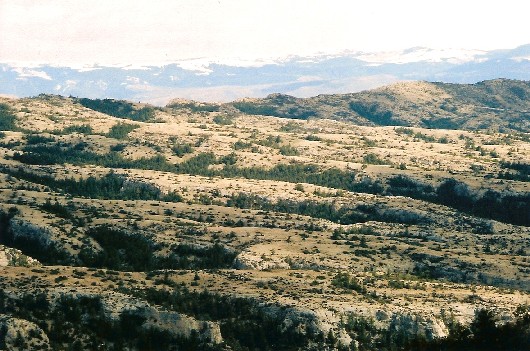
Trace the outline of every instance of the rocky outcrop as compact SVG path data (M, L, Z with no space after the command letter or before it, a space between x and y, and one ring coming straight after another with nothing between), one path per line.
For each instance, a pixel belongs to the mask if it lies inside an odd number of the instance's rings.
M392 316L388 329L390 338L401 342L408 340L423 340L430 341L447 337L449 333L447 326L439 319L432 315L424 315L404 313L397 313Z
M22 266L27 267L41 265L38 261L28 256L24 255L21 251L16 249L10 248L0 245L0 267L11 266Z
M166 331L174 335L188 338L193 334L198 335L199 340L209 343L218 344L223 341L221 334L219 323L208 321L201 321L188 316L173 312L157 311L152 308L144 311L144 314L147 319L147 321L143 327L153 327L159 330Z
M196 335L200 341L213 344L220 344L222 340L219 323L208 321L202 321L180 313L169 311L165 311L152 306L146 302L126 295L114 292L106 295L97 295L89 293L67 293L62 291L58 291L52 294L52 301L51 305L56 309L64 297L78 301L85 299L101 299L102 312L106 320L118 324L123 317L126 316L137 318L143 321L140 329L149 330L156 330L169 333L170 335L186 339Z
M69 262L75 262L75 257L66 248L63 240L59 239L59 234L51 227L37 225L27 220L19 218L13 218L9 221L4 240L5 244L20 250L26 255L32 256L45 264L53 264Z
M281 257L275 256L270 256L261 255L255 252L249 251L244 251L239 254L235 259L233 264L234 268L244 270L262 270L283 269L287 269L291 268L288 262Z
M258 252L250 251L253 249L249 249L238 254L233 263L233 268L241 270L275 270L298 269L314 269L316 270L329 267L334 262L328 262L309 257L301 256L289 256L266 254L262 254Z
M330 350L346 348L355 343L355 341L340 324L341 320L339 316L334 312L326 309L319 309L313 310L297 308L287 308L284 306L262 306L261 308L267 317L277 321L279 326L279 332L283 335L293 339L302 339L306 340L307 350L322 350L322 346ZM332 345L324 345L325 339L331 334L335 340Z
M0 349L3 350L22 351L39 350L51 350L48 337L43 330L33 323L23 319L19 319L4 315L0 315Z
M47 230L46 228L42 228L23 220L17 218L13 218L10 223L10 231L12 234L14 241L19 240L22 238L38 243L41 247L48 247L54 244L51 231Z

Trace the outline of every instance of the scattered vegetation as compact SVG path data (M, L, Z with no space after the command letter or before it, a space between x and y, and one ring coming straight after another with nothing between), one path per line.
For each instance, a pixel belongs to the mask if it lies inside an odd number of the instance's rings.
M525 350L530 341L530 308L521 305L512 317L507 314L522 295L515 289L528 290L530 245L525 241L526 226L530 226L530 199L524 188L530 169L524 159L527 137L522 133L504 134L492 129L487 132L432 132L411 127L367 128L320 120L301 121L252 118L253 126L231 106L281 117L304 119L323 113L342 120L367 118L376 124L406 125L400 111L393 110L392 95L382 90L376 99L359 102L354 95L343 101L320 96L300 104L297 98L275 93L264 99L227 104L177 103L161 111L122 101L73 99L104 113L133 122L98 119L97 134L88 123L90 112L61 97L47 96L15 102L20 120L12 119L11 131L2 132L3 164L0 168L1 192L4 200L0 208L0 260L9 263L0 279L0 349L9 347L7 319L20 318L34 323L49 337L51 349L166 350L372 350L395 351L420 350ZM460 106L450 99L439 106L447 120L426 109L418 120L411 109L411 125L476 123L472 115L465 121L455 119ZM188 115L187 120L159 135L149 134L148 127L130 132L159 114ZM471 323L461 324L446 310L436 309L448 302L478 308ZM431 339L430 317L441 319L450 330L447 338ZM36 340L40 332L17 328L17 349L31 349L23 333ZM47 117L62 129L41 133ZM207 343L207 334L220 335L222 344ZM480 102L486 106L503 106L502 99ZM325 320L328 310L339 319ZM186 315L197 319L188 326ZM366 164L388 165L392 167L370 167ZM98 131L113 126L106 135ZM513 94L524 96L523 87ZM136 155L149 149L142 159ZM29 129L17 129L17 122ZM40 108L49 103L49 112ZM447 163L455 155L455 165ZM481 308L498 304L491 310Z
M72 195L100 199L142 200L166 200L159 189L150 184L139 182L130 182L123 176L111 172L100 178L93 177L74 179L75 178L58 179L54 177L45 175L39 175L19 169L13 170L5 169L2 171L18 178L33 182L38 184L42 184L54 189L60 190Z
M210 170L209 165L221 163L213 153L201 153L177 165L171 165L161 155L147 159L127 160L117 153L109 153L102 156L83 150L79 144L70 148L68 153L63 152L62 148L55 146L41 146L24 149L31 152L15 154L13 158L25 163L36 164L53 164L70 162L76 164L97 164L109 167L149 169L207 176L242 177L253 179L265 179L286 181L294 183L309 183L333 188L365 193L403 195L452 207L467 213L487 218L520 225L530 225L530 215L526 210L530 201L528 194L490 190L483 192L473 190L466 184L449 178L440 183L436 188L402 176L391 177L386 183L366 177L359 179L356 173L334 169L321 170L315 165L291 164L287 165L279 164L268 170L261 168L239 168L224 159L225 167L220 170ZM379 160L370 157L369 161L375 162Z

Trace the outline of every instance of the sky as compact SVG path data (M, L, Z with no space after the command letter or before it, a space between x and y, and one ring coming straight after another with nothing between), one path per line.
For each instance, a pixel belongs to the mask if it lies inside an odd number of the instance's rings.
M376 52L400 50L418 46L440 49L452 48L486 50L513 48L530 42L530 29L527 18L530 8L530 4L520 0L489 1L459 0L429 1L421 0L363 0L359 1L335 0L124 0L0 0L0 63L71 65L161 65L186 60L205 60L211 62L257 62L293 56L332 55L347 52Z

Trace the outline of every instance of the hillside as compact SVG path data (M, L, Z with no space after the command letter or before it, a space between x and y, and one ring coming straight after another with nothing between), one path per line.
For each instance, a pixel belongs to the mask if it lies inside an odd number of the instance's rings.
M226 105L244 113L300 119L321 118L352 122L360 125L375 126L407 126L440 129L511 131L530 132L530 82L504 79L498 79L472 84L457 84L418 82L397 83L386 87L350 94L321 95L310 98L297 98L287 95L273 94L263 99L245 99Z
M177 100L163 108L128 101L82 99L49 95L20 99L0 99L0 349L25 350L412 350L526 349L530 341L530 212L529 174L530 142L528 132L528 121L514 116L527 110L528 83L498 80L464 87L434 83L407 83L356 94L297 99L281 95L220 105ZM377 126L350 108L355 101L382 111L392 107L391 126ZM424 129L425 124L446 117L460 129ZM440 108L444 103L457 108L452 114ZM496 98L485 98L494 89Z

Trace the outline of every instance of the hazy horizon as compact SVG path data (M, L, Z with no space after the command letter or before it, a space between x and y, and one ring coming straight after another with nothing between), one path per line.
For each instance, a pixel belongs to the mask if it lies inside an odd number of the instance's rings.
M530 49L526 26L526 6L515 0L507 0L500 6L494 3L474 1L426 2L415 0L397 2L385 0L358 3L338 1L293 0L289 1L186 0L153 2L116 0L112 1L48 0L2 0L0 6L0 94L23 97L40 93L119 98L162 104L175 97L209 101L225 101L245 97L262 97L273 91L303 97L327 93L355 92L405 80L422 80L467 83L496 78L529 79Z

